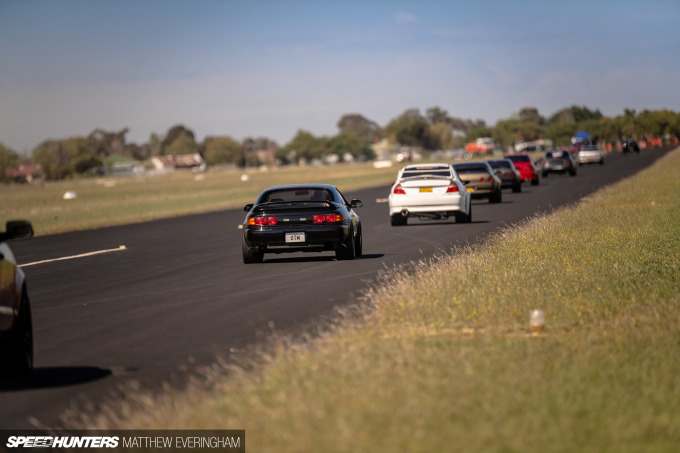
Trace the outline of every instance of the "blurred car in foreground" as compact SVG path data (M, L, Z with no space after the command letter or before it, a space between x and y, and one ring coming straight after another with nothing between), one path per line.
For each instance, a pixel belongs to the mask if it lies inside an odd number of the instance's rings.
M559 149L554 149L547 152L543 160L541 171L543 177L547 177L549 173L563 173L568 172L570 176L576 176L576 161L571 152Z
M520 193L522 189L522 178L520 173L515 167L514 163L509 159L500 159L496 160L489 160L487 161L501 181L501 188L511 188L513 193Z
M363 244L360 218L353 210L364 205L360 200L353 200L349 203L335 186L324 184L295 184L269 187L260 194L255 203L246 205L243 209L248 212L242 226L242 248L243 262L247 264L251 263L262 262L265 253L315 252L335 251L337 259L352 259L362 255Z
M498 203L502 202L502 183L489 164L485 161L476 161L478 162L456 163L453 166L460 179L465 183L473 198L488 198L490 203Z
M17 264L7 241L13 239L21 239L33 236L33 230L31 224L25 221L11 221L6 224L6 231L0 234L0 368L2 374L17 375L25 375L31 372L33 368L33 342L32 319L24 272Z
M539 185L539 179L538 172L529 155L525 153L516 153L514 154L508 154L503 157L511 160L520 174L523 181L531 181L531 185Z
M455 217L456 223L464 223L471 222L471 196L465 185L459 178L451 164L440 163L420 164L406 166L399 171L397 178L390 191L389 200L389 212L392 226L399 226L406 225L408 217L417 217L421 219L447 219L451 216Z
M598 163L603 166L604 162L604 156L602 152L597 145L584 145L578 153L578 161L579 165L582 165L590 163Z

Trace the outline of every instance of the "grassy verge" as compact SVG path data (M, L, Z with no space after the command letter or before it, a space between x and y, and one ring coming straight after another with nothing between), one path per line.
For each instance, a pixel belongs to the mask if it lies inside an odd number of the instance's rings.
M254 200L263 188L271 185L306 182L321 182L334 184L344 191L391 183L394 179L399 167L376 169L369 163L327 167L294 167L264 171L247 171L248 181L242 181L243 170L216 169L203 174L180 171L162 176L100 179L84 179L47 183L42 186L0 186L0 221L15 219L27 219L32 222L37 234L47 234L145 221L166 217L240 207ZM74 191L77 195L76 199L64 200L63 196L66 191Z
M360 321L338 322L333 333L303 345L281 343L255 372L232 366L226 378L219 367L209 373L211 387L197 382L184 392L167 391L156 397L133 393L102 416L74 421L73 425L106 428L246 428L248 451L327 451L354 452L434 451L671 452L680 446L680 379L680 159L680 151L675 151L639 175L596 193L583 202L500 233L478 250L460 250L429 263L420 272L390 271L368 294ZM542 309L546 314L546 332L540 335L529 334L529 310Z

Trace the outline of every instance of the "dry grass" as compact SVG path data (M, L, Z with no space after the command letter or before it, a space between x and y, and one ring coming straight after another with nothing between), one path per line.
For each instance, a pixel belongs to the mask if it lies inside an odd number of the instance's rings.
M344 191L392 183L399 167L376 169L369 163L357 164L338 165L331 167L291 167L264 171L254 170L246 172L232 169L215 169L203 174L196 174L186 171L178 171L168 175L103 179L78 179L69 181L49 182L41 186L0 185L0 219L3 223L11 219L27 219L31 221L38 235L124 224L180 215L240 207L254 200L265 187L277 184L308 182L320 182L334 184ZM77 199L63 200L63 194L68 191L77 193ZM241 181L242 174L248 174L248 181Z
M477 250L460 250L429 262L425 271L393 270L367 294L362 319L339 320L333 331L307 343L280 341L253 366L217 366L206 373L208 383L197 379L187 391L166 390L156 397L133 390L102 415L71 420L72 425L96 428L246 428L249 451L324 452L437 451L672 452L680 446L680 387L677 375L680 359L680 149L637 176L600 191L579 204L500 233ZM529 334L529 310L538 308L546 312L546 333L537 336Z

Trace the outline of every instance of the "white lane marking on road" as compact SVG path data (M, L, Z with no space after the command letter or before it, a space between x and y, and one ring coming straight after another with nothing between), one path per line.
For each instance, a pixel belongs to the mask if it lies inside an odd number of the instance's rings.
M53 262L58 261L68 260L82 258L107 253L122 251L127 249L125 245L122 245L117 248L105 250L96 251L72 256L58 258L40 261L24 264L20 265L20 267L24 267Z
M385 203L389 201L389 198L379 198L375 200L377 201L375 202L380 203Z

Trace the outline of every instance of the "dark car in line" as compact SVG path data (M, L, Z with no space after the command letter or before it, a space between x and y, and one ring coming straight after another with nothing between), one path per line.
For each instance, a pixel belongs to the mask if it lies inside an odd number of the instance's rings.
M548 151L542 161L541 172L543 177L547 177L551 173L569 173L570 176L576 176L577 172L577 164L576 160L570 151L559 149L553 149Z
M502 183L489 164L485 161L477 161L475 162L455 163L453 166L460 179L466 186L473 198L488 198L490 203L502 203Z
M510 188L515 193L520 193L522 190L522 178L519 172L516 168L511 159L496 159L487 161L501 181L501 186L503 189Z
M33 335L31 311L24 273L18 265L7 241L14 239L21 239L33 236L33 229L31 223L24 221L8 221L4 232L0 232L0 375L25 375L31 372L33 368Z
M532 185L539 185L539 179L538 172L532 161L530 156L526 153L517 153L513 154L508 154L503 157L511 160L520 174L523 181L530 181Z
M348 202L335 186L326 184L294 184L274 186L265 189L253 204L248 204L244 208L247 213L242 226L242 248L243 262L247 264L262 262L265 253L281 253L334 251L338 260L350 260L362 255L363 247L361 222L354 209L364 205L360 200L352 200Z

